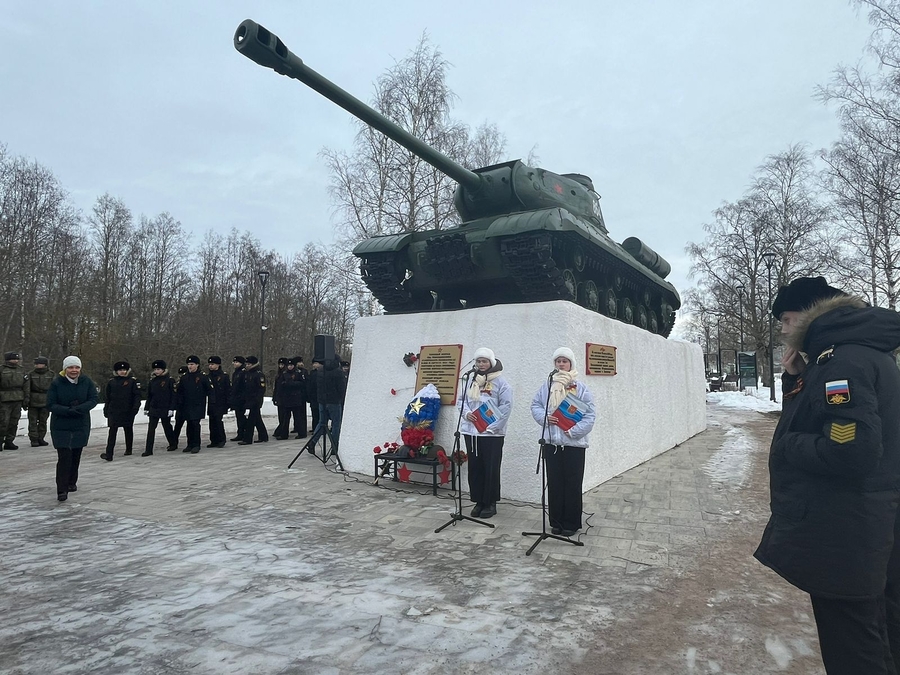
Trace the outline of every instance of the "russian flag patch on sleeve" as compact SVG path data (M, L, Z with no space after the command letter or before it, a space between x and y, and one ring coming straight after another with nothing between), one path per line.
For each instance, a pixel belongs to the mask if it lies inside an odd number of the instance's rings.
M828 404L836 405L848 403L850 400L850 392L848 380L827 381L825 385L825 393Z

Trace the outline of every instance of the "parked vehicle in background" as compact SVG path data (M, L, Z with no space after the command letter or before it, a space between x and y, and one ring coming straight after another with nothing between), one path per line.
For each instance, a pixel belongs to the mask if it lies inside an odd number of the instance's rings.
M721 391L723 387L723 379L720 373L714 372L710 372L707 378L708 386L708 391L712 392L717 391Z

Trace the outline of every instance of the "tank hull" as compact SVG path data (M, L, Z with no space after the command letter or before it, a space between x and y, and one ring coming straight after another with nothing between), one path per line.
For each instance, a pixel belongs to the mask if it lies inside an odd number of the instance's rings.
M533 302L562 299L572 301L603 314L667 337L674 322L674 311L680 307L680 297L673 286L591 223L583 220L562 208L550 208L469 221L453 229L389 235L367 239L355 247L353 254L360 258L362 278L388 313L441 310L506 303Z

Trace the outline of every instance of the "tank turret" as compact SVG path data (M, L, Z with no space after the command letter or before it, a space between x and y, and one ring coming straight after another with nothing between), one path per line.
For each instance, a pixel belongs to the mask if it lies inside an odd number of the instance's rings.
M516 160L470 170L433 148L304 64L277 36L250 19L239 24L234 37L235 48L250 59L281 74L299 80L404 147L458 183L454 203L462 223L454 228L377 236L360 242L352 252L358 257L363 280L387 312L422 311L512 303L564 299L667 337L681 301L675 288L664 280L670 269L669 263L634 236L619 245L609 237L591 178L580 174L557 174Z

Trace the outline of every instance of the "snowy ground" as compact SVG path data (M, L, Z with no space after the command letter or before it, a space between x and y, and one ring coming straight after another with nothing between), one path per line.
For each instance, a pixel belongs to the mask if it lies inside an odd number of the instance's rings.
M305 455L287 470L301 443L280 443L125 458L107 464L97 457L106 434L97 431L86 453L78 492L63 504L54 499L52 449L26 449L0 453L0 542L3 564L0 568L0 673L111 673L579 673L630 675L783 673L822 674L808 600L750 557L768 516L765 458L775 420L763 391L751 396L728 392L709 396L707 431L585 495L586 526L581 547L549 539L525 556L534 539L521 533L542 529L536 505L501 502L492 529L464 521L435 534L454 506L447 495L389 482L374 488L370 476L341 476Z

